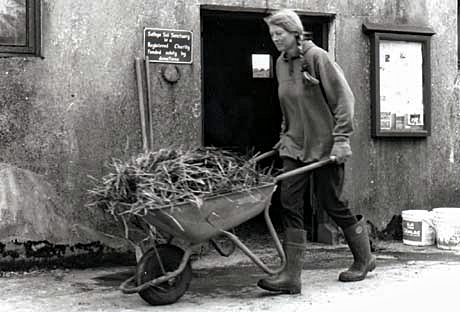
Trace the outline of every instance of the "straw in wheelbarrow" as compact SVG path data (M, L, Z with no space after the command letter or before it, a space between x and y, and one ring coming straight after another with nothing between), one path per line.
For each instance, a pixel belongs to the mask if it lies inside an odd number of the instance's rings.
M130 214L144 216L147 210L184 203L192 203L200 207L203 200L207 197L253 187L265 183L272 183L274 179L268 171L263 172L256 167L256 163L252 157L241 156L229 151L208 147L187 150L162 149L157 151L143 153L124 162L115 158L109 166L110 172L99 180L93 178L94 186L89 192L91 196L90 205L101 206L115 216Z

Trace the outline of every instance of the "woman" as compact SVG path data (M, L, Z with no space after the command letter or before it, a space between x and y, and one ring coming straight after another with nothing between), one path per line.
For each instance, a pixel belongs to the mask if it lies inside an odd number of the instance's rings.
M310 181L314 182L313 189L320 205L343 231L355 261L347 271L340 273L339 280L344 282L363 280L368 272L374 270L376 259L371 253L368 234L362 221L352 214L346 202L341 199L344 177L344 163L352 155L349 138L353 130L352 122L354 105L354 97L342 71L336 63L330 59L326 51L318 47L310 40L303 40L302 36L304 31L300 18L296 13L290 10L280 10L265 18L273 43L281 53L277 60L276 69L278 84L278 94L283 115L280 138L275 147L283 161L283 170L288 171L328 157L336 162L303 175L298 175L282 181L280 187L282 224L285 231L284 248L286 252L287 262L286 268L278 275L260 280L258 286L267 290L293 294L301 292L301 282L300 278L306 244L306 233L304 229L304 204L305 192L310 189Z

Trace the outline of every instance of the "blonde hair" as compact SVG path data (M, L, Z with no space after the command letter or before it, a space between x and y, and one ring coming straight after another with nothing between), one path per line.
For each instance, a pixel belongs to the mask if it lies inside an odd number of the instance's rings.
M300 42L303 38L304 28L299 16L292 10L288 9L282 9L277 11L276 11L269 16L263 19L269 25L275 25L281 27L287 31L295 34Z
M280 27L291 33L295 34L297 45L301 58L303 58L303 51L302 42L304 38L304 28L301 20L297 13L292 10L288 9L283 9L276 11L264 19L265 23L268 25L275 25Z

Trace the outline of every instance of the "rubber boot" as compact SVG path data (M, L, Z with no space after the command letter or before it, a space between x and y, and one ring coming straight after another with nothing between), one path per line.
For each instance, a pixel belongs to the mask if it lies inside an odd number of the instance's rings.
M303 229L289 228L286 231L286 237L283 245L286 255L286 265L283 271L277 275L259 280L257 285L261 288L269 291L273 291L290 294L296 294L301 293L301 273L305 256L306 240L306 233Z
M339 278L340 281L345 282L362 281L367 275L367 273L373 271L376 266L376 257L372 255L368 232L365 226L362 216L358 216L358 222L344 230L345 238L353 255L354 261L348 270L340 273Z

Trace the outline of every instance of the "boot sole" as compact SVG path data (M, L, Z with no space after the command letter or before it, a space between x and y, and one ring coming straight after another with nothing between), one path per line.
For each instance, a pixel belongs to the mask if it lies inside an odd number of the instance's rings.
M355 278L348 278L342 279L339 274L339 280L342 282L352 282L361 281L365 279L367 275L368 272L371 272L375 270L376 266L376 258L374 255L373 259L369 265L368 270L362 275Z
M280 288L272 287L259 282L258 281L257 286L265 290L275 292L286 294L299 294L301 293L301 289L299 288L286 288L278 287Z

